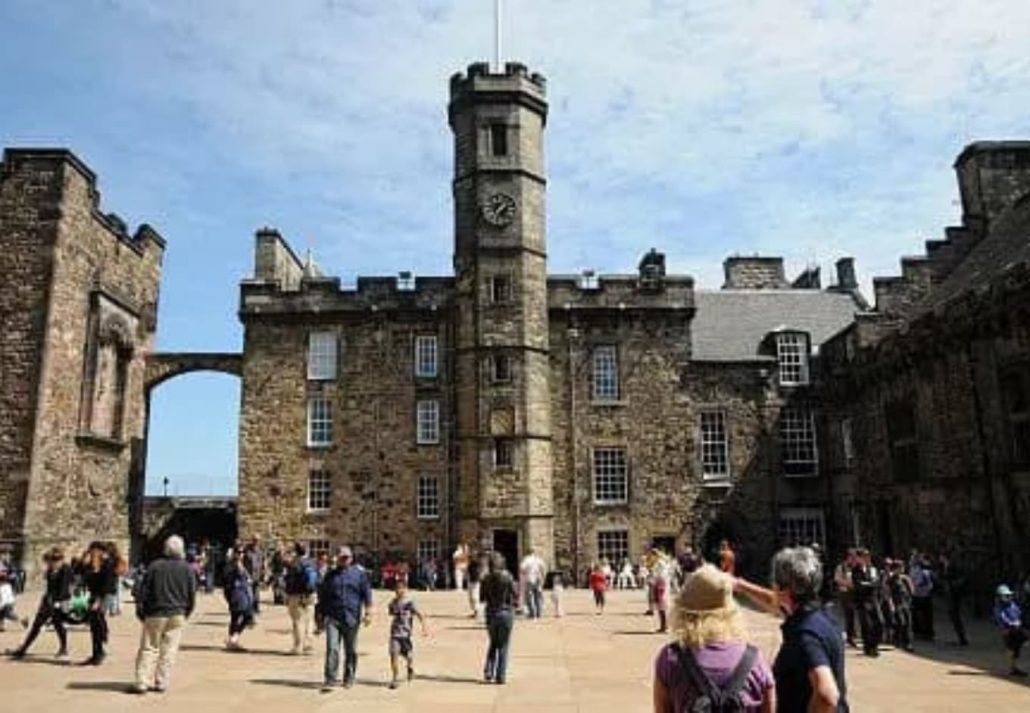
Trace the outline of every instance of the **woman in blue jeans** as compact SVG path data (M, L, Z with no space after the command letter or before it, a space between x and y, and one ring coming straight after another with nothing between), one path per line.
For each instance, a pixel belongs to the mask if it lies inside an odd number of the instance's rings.
M504 684L506 679L508 651L513 623L513 612L516 595L516 587L514 579L505 566L505 559L501 554L494 552L488 561L488 573L480 585L480 601L485 604L486 621L489 638L489 643L484 670L484 680L489 683Z

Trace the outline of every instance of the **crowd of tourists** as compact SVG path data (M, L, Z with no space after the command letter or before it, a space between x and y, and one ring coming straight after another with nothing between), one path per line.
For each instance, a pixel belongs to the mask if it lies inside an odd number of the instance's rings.
M624 560L617 569L602 559L592 564L586 576L599 616L605 610L605 593L614 588L644 589L648 614L656 617L659 631L673 634L655 660L653 693L655 713L703 710L792 711L848 711L843 648L860 645L868 656L877 656L883 642L911 651L917 641L934 639L934 591L943 588L958 647L969 644L961 610L969 587L964 570L947 557L912 551L907 560L886 558L876 563L867 549L849 549L835 567L828 568L818 547L788 547L774 555L768 588L737 577L735 548L723 541L712 565L688 550L677 559L657 549L647 552L635 566ZM357 673L359 633L373 618L372 576L348 547L340 547L331 561L324 553L312 558L301 543L266 553L255 538L228 549L221 572L211 572L211 553L172 536L164 543L163 556L129 576L125 559L112 545L95 541L82 555L67 561L60 546L44 554L46 587L31 625L14 614L13 585L0 571L0 621L17 620L30 629L21 645L7 654L22 659L47 625L58 638L58 657L68 656L66 624L87 623L93 649L85 664L100 665L106 656L107 615L116 612L120 580L131 580L136 614L142 625L132 692L166 691L182 634L196 604L197 592L219 581L229 614L226 649L246 651L242 638L260 613L262 585L271 585L274 601L286 605L292 624L292 654L312 654L314 635L326 636L322 691L353 687ZM552 568L532 549L511 570L499 552L475 552L463 542L451 556L455 586L468 601L469 617L484 620L487 637L482 680L503 685L507 680L512 631L518 614L530 621L545 616L547 587L553 616L563 616L565 588L576 582L570 574ZM390 621L387 646L393 689L415 677L415 628L429 636L429 620L409 590L409 569L396 568L383 576L382 584L393 593L385 608ZM1028 633L1022 615L1030 590L1030 577L1015 591L1003 584L997 587L994 615L1014 676L1026 675L1016 664ZM782 645L771 663L749 641L737 596L782 619ZM840 607L843 628L831 613L832 606Z

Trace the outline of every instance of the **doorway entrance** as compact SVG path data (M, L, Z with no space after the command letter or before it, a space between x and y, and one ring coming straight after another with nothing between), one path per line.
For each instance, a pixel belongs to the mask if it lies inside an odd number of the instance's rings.
M519 561L519 541L518 532L514 530L504 529L493 529L493 549L502 555L505 559L507 569L514 575L517 576Z
M675 536L667 535L669 536L655 536L652 540L652 548L662 551L668 555L673 556L676 554L675 542L676 540Z

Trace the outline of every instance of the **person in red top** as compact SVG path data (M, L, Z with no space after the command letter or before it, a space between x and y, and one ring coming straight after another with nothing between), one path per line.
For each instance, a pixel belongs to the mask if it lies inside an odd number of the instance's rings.
M720 542L719 557L719 566L720 570L732 576L735 576L735 554L727 539Z
M607 576L599 564L593 563L589 576L589 585L593 593L596 609L596 614L600 616L603 612L605 604L605 592L607 588Z

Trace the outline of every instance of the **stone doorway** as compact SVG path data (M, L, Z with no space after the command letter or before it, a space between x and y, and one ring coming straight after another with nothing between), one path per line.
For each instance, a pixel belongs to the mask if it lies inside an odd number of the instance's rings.
M519 562L519 538L517 530L503 529L494 529L492 534L493 536L493 549L504 557L507 568L513 575L517 577Z

